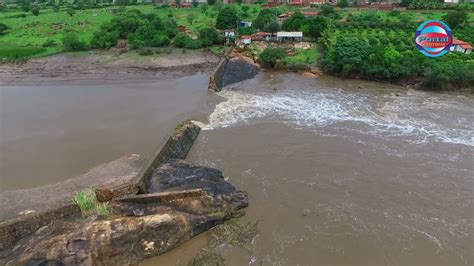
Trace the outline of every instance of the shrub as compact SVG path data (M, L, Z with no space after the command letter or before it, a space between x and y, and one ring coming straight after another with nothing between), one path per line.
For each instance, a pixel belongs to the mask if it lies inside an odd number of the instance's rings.
M196 8L197 7L199 6L199 2L196 0L192 0L192 6Z
M220 35L219 34L214 28L204 28L199 31L199 39L202 43L203 46L208 46L217 43Z
M8 28L4 23L0 23L0 35L4 35L6 32Z
M71 8L70 8L66 10L66 13L72 17L76 12L75 9Z
M267 66L274 67L277 60L281 60L285 58L286 58L286 51L282 48L276 48L268 47L260 54L259 59L262 64Z
M46 40L42 45L44 47L52 47L56 45L56 42L54 40L50 39Z
M199 40L191 40L193 41L189 42L185 45L185 48L190 49L198 49L202 47L203 46L201 41Z
M207 4L210 5L214 5L216 2L216 0L207 0Z
M71 33L67 33L63 36L62 41L63 46L66 51L76 51L85 50L87 47L85 43L78 38L77 34L70 32Z
M104 31L100 31L94 33L90 43L92 48L98 48L107 49L112 47L116 45L120 35L117 31L110 31L112 32Z
M193 41L190 37L183 33L181 33L177 35L174 40L174 45L179 48L183 48L187 45L186 44Z

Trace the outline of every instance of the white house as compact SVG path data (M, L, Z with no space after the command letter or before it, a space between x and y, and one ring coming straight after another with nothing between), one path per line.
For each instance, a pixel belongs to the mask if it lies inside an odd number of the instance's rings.
M243 35L241 38L243 44L246 45L251 43L252 39L252 35Z
M450 46L450 51L454 51L459 52L466 54L470 54L472 51L473 47L467 42L461 41L463 40L454 39L454 40L451 47Z
M248 21L240 21L239 24L240 27L250 27L252 26L252 22Z
M452 4L459 3L459 0L444 0L444 3L447 4Z
M277 41L281 42L286 41L302 41L303 37L303 32L277 32Z
M235 30L233 29L228 29L224 30L224 36L228 38L234 38L235 36Z

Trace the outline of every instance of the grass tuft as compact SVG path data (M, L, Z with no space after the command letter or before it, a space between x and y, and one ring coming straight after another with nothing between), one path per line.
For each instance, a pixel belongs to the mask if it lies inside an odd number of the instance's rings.
M74 195L74 200L73 198L74 203L78 205L80 209L82 214L85 216L96 214L102 216L106 216L110 213L109 212L107 207L108 203L101 203L97 201L96 195L94 191L89 189L89 190L82 191L78 192Z

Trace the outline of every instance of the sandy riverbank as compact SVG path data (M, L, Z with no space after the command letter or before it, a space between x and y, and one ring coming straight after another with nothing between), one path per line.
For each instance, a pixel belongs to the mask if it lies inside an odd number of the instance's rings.
M140 56L135 51L119 55L113 51L92 51L88 52L59 54L48 57L31 60L24 64L6 64L0 65L0 86L15 85L53 85L66 83L70 85L95 85L118 82L125 80L154 80L166 77L179 77L188 76L197 73L209 73L217 63L220 58L205 51L192 51L170 50L165 53L148 56Z

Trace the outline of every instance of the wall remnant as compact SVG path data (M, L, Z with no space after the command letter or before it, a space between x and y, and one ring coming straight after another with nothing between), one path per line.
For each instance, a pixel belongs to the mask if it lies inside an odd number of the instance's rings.
M170 159L185 159L200 131L200 127L189 120L187 120L177 126L175 130L162 144L157 151L136 176L126 183L110 187L99 187L103 189L111 190L115 198L120 198L134 195L140 192L144 192L147 180L153 175L153 170L166 161ZM13 247L20 239L31 234L40 228L57 220L68 216L79 215L81 210L72 202L73 195L71 195L71 200L57 203L50 209L28 214L4 221L0 222L0 251Z

